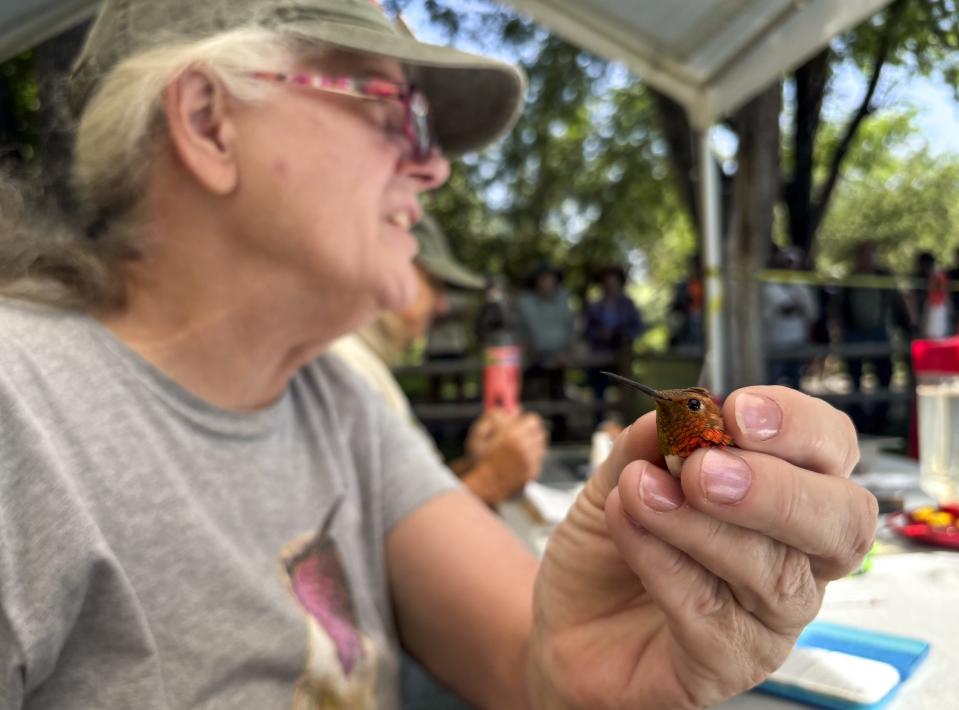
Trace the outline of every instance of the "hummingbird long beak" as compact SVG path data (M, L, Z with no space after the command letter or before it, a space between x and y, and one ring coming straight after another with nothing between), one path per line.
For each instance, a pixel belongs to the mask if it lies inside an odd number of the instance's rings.
M604 371L601 371L601 373L628 385L640 391L655 400L662 401L666 399L659 391L640 383L625 377L612 373Z

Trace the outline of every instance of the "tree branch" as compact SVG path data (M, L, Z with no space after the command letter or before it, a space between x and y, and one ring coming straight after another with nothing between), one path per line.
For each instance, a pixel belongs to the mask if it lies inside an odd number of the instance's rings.
M889 56L896 25L907 0L896 0L891 7L886 19L884 29L875 54L872 70L866 93L859 107L850 122L833 156L826 181L819 192L818 197L812 207L812 228L811 233L815 233L825 213L839 178L842 163L848 152L859 128L864 119L875 111L872 100L876 90L882 70Z

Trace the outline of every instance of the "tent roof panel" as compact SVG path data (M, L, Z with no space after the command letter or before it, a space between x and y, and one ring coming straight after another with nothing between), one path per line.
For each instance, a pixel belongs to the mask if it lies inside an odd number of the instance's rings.
M856 25L886 5L890 0L673 0L669 3L653 0L503 0L571 42L608 59L622 62L648 83L685 106L695 124L702 128L743 104L765 86L827 45L831 38Z
M890 1L877 0L502 0L574 43L605 58L622 62L645 81L685 106L696 126L704 127L742 104L784 72L793 68L827 44L836 35L854 26ZM92 15L100 0L4 0L0 5L0 61L46 39Z
M44 41L78 24L93 15L100 0L1 0L0 5L0 62Z

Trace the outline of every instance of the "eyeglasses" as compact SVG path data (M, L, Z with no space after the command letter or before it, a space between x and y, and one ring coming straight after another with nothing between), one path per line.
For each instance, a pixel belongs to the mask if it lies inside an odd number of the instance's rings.
M258 71L251 74L253 78L292 85L298 87L367 100L395 100L400 102L404 109L402 130L412 149L412 160L421 163L427 161L436 144L430 124L430 113L428 100L420 90L411 84L399 83L376 77L364 78L318 74L289 74L276 72Z

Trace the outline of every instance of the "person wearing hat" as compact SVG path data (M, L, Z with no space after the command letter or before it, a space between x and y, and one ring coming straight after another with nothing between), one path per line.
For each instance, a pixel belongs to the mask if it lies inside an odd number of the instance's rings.
M849 419L826 404L790 390L757 386L729 394L724 413L737 450L698 452L687 458L681 484L663 470L652 417L626 429L553 535L541 562L451 474L417 435L325 349L384 310L401 310L417 296L416 237L420 195L446 181L450 157L481 148L508 128L521 107L525 80L511 65L417 42L367 0L104 0L68 83L78 123L72 169L79 212L54 227L5 187L0 198L0 709L398 708L398 659L402 647L471 704L480 707L703 707L751 687L784 659L798 634L819 608L826 582L856 569L875 532L875 500L846 479L858 455Z
M576 339L576 317L570 304L570 293L563 285L563 273L551 264L544 262L536 266L527 280L527 287L519 296L517 306L523 355L523 392L526 397L562 402L566 399L565 385L566 369ZM557 412L550 417L551 435L556 441L567 438L568 427L566 414Z
M575 315L570 305L570 293L563 285L563 273L551 264L545 262L536 266L527 280L527 289L519 296L518 305L525 349L524 359L530 364L540 368L552 369L562 364L567 357L575 338ZM562 387L551 386L551 395L554 399L562 397Z
M479 290L486 281L456 260L442 230L431 216L425 215L413 229L419 244L419 251L414 261L419 280L416 299L400 311L382 313L369 325L336 341L331 349L385 399L391 409L418 428L425 437L429 436L414 417L409 401L391 371L414 342L427 335L434 318L448 311L448 289ZM546 434L541 418L531 411L509 414L495 409L481 415L470 427L465 444L465 456L448 463L468 489L488 505L494 505L508 498L540 474L546 450Z
M596 409L594 422L598 425L606 419L605 393L610 380L602 373L605 369L628 374L632 371L633 355L633 344L644 328L642 317L634 302L625 292L627 277L625 269L618 264L606 264L596 272L595 280L599 283L601 291L600 297L587 303L585 310L585 337L593 355L607 361L597 366L587 368L587 378L593 391Z

